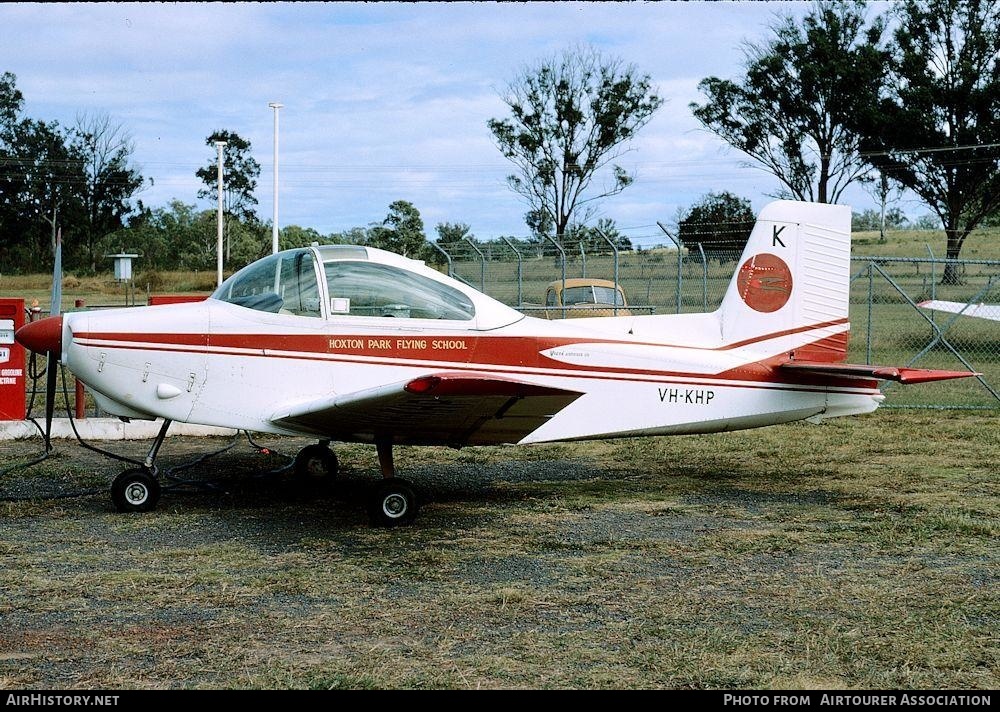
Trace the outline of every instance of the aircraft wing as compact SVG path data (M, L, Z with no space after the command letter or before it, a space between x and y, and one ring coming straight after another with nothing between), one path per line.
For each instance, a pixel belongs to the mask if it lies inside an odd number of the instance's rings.
M1000 304L971 304L939 300L927 300L918 304L918 306L925 309L960 314L966 316L976 317L994 321L1000 321Z
M780 364L781 369L793 372L840 377L891 380L906 384L927 382L977 376L982 374L966 371L954 371L888 366L800 361L790 361Z
M339 439L368 439L376 433L392 434L400 442L462 445L517 442L582 395L578 392L532 384L491 374L460 372L439 372L400 382L354 392L324 397L283 408L272 416L272 421L280 426Z

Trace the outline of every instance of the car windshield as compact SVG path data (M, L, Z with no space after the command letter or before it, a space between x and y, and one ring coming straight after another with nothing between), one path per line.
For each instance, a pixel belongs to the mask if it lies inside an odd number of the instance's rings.
M601 304L610 304L618 306L624 306L624 300L622 294L611 287L601 286L594 286L595 302Z
M594 298L591 286L581 286L579 287L569 287L562 291L563 300L563 304L590 304L594 303Z
M587 285L566 288L563 292L563 304L568 305L591 304L604 304L620 306L625 306L622 294L611 287Z

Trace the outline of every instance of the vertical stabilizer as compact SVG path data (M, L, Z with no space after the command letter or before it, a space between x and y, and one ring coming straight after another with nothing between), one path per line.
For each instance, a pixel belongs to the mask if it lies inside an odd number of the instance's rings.
M847 345L850 266L850 207L844 206L778 200L767 205L760 213L720 308L723 341L728 344L767 342L771 352L776 339L798 358L833 362L844 360Z

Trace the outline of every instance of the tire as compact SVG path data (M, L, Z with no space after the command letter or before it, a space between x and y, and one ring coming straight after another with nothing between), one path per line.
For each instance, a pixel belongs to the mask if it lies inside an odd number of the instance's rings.
M112 483L111 496L117 511L126 513L145 512L152 511L156 506L160 497L161 490L159 482L147 471L143 469L132 469L120 473Z
M294 473L297 480L304 484L317 484L334 479L338 470L338 461L335 453L325 446L317 444L305 447L297 455L294 462Z
M376 485L372 494L369 506L371 521L374 526L387 527L392 527L404 525L411 523L417 515L419 506L415 493L406 481L394 478L385 480Z

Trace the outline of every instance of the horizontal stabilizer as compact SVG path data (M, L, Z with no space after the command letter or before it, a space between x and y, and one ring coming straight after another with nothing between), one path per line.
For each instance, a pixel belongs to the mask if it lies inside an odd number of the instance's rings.
M982 374L966 371L955 371L872 365L799 361L790 361L780 365L781 369L795 372L840 377L870 378L895 381L905 384L919 383L978 376Z

